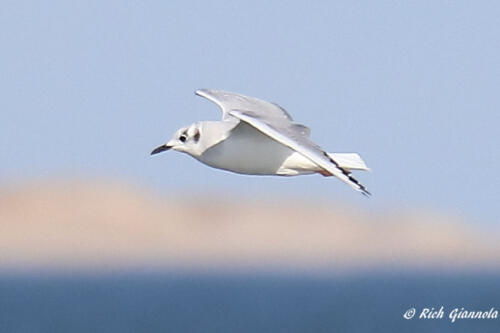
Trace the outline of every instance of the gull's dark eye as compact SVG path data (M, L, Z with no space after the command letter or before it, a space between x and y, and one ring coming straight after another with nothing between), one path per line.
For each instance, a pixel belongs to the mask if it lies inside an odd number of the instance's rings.
M188 138L184 135L181 135L179 138L179 139L181 142L185 142L187 139Z

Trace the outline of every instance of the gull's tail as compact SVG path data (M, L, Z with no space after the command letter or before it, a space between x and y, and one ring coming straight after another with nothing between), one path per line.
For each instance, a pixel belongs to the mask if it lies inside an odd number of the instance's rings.
M338 167L349 170L354 170L371 171L366 165L359 154L355 153L328 153L328 156L335 161L338 165Z

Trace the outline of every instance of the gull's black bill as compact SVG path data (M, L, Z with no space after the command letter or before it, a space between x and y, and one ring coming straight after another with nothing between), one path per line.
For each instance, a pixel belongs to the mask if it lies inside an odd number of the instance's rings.
M170 146L169 146L165 144L165 145L160 146L154 149L151 153L151 155L157 154L168 150L172 147Z

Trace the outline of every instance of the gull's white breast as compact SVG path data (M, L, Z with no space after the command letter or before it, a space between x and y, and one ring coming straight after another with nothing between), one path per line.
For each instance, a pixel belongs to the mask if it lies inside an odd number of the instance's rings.
M284 145L276 141L245 123L241 122L231 132L229 137L206 150L201 156L197 157L200 161L212 167L231 171L236 173L258 175L296 175L310 173L317 171L318 167L311 161L307 158Z

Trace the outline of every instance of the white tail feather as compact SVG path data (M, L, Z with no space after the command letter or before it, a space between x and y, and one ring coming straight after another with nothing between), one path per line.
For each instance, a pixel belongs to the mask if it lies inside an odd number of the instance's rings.
M355 153L328 153L329 157L333 159L338 163L339 167L349 170L356 170L371 171L366 165L359 154Z

